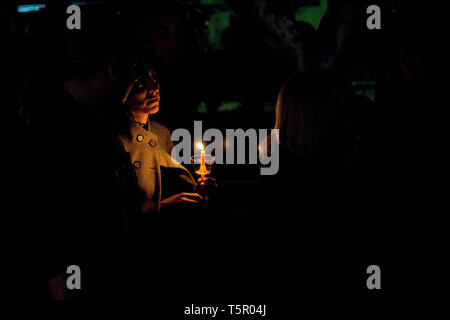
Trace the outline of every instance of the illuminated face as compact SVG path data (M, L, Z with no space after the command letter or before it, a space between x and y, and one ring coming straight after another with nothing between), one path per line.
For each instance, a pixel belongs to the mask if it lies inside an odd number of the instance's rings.
M156 17L148 19L144 24L144 27L140 33L141 37L147 42L148 46L152 48L154 54L168 66L171 66L179 60L183 54L185 43L185 19L181 16L176 16L172 17L166 16L168 17Z
M131 91L128 97L127 102L132 112L136 112L148 114L156 114L159 110L160 94L159 83L154 69L150 69L148 72L148 76L143 80L139 80L135 85Z

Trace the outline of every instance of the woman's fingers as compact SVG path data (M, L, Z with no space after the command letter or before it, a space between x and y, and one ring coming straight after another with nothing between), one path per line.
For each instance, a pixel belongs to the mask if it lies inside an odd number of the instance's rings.
M200 178L198 179L199 183L201 181L211 181L216 182L216 179L211 177L205 177L204 178Z
M196 200L188 198L189 197L183 197L181 199L183 202L187 202L196 204L200 204L200 202Z
M192 204L199 205L206 200L199 194L197 193L180 193L161 201L161 206L164 207L168 207L179 206L185 204Z
M180 194L184 197L200 200L204 200L204 199L200 194L196 193L182 193Z
M203 177L205 178L200 178L198 179L198 183L201 185L210 185L216 187L218 187L217 180L215 178L209 177Z

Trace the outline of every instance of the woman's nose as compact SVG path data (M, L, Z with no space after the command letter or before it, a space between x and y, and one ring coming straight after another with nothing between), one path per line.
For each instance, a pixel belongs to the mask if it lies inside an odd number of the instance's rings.
M155 89L152 89L148 90L147 95L153 97L151 98L155 98L159 96L159 88Z
M146 86L147 91L159 90L159 83L156 81L150 78L149 77L146 81L145 88Z

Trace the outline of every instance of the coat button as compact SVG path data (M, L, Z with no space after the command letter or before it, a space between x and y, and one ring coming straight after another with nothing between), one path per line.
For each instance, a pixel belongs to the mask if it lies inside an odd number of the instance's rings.
M149 144L151 147L155 147L157 143L156 142L155 140L151 139L149 143Z
M141 162L139 161L135 161L133 162L133 166L135 169L139 169L141 166Z
M142 142L144 139L143 135L142 134L138 134L140 135L137 135L137 140L138 142Z

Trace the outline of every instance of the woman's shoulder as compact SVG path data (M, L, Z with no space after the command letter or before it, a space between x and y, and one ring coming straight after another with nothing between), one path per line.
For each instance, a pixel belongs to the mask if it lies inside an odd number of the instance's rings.
M156 121L151 120L150 123L149 127L149 131L157 136L160 142L166 151L170 154L172 150L173 146L173 143L171 139L171 134L168 128L165 126Z
M163 137L167 138L168 136L170 139L170 134L171 136L169 129L165 126L156 121L151 120L150 122L150 126L149 128L151 132L158 136L162 138Z

